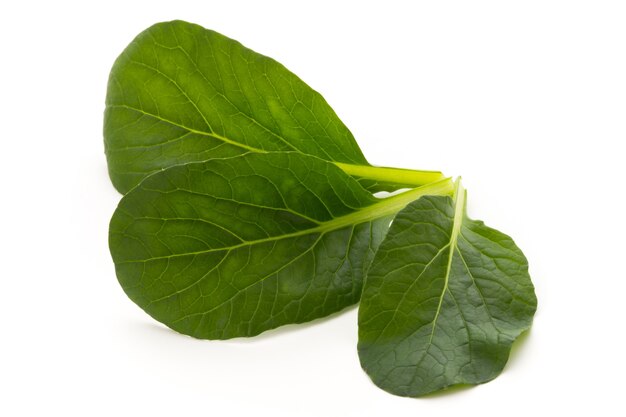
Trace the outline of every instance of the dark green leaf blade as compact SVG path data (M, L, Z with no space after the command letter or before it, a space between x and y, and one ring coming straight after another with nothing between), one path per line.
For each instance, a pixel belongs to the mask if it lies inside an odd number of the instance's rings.
M157 23L137 36L116 61L110 75L107 94L104 127L105 148L111 180L120 193L126 192L151 173L175 165L235 155L252 151L297 151L330 161L362 165L367 163L353 137L321 95L276 61L246 48L236 41L197 25L181 21Z
M247 154L247 155L173 167L148 177L122 199L111 221L110 232L110 247L119 281L129 297L153 317L180 332L200 338L219 339L254 335L284 324L304 322L333 313L357 302L361 292L363 275L389 225L390 209L358 185L356 181L335 166L320 159L296 153Z
M511 238L464 215L464 195L460 198L426 196L410 204L397 215L378 251L367 275L359 310L359 354L362 367L379 387L393 394L404 396L420 396L457 384L479 384L495 378L506 364L512 343L522 332L530 327L536 307L536 297L527 270L527 260Z

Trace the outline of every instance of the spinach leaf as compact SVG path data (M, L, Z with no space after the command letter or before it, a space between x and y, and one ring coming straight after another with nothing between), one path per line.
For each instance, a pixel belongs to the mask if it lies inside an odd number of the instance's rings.
M419 396L456 384L478 384L495 378L502 370L508 358L512 342L530 326L537 302L527 270L527 260L510 237L467 217L465 213L465 192L459 188L454 199L441 196L427 196L411 203L397 215L384 240L379 247L367 276L359 310L359 336L358 349L362 367L379 387L396 395Z
M338 163L343 170L362 179L362 183L372 191L415 186L442 179L443 175L439 172L403 170L391 168L378 169L368 164L352 135L321 95L276 61L246 48L238 42L197 25L181 21L157 23L137 36L116 61L111 71L107 93L104 126L105 147L111 181L124 194L149 174L174 165L236 155L249 152L295 151Z
M364 273L387 229L391 216L411 201L426 193L450 193L452 186L449 180L416 189L381 200L374 197L335 165L315 157L292 152L255 153L176 166L149 176L123 198L112 218L110 228L110 247L119 281L129 297L153 317L179 332L199 338L220 339L253 335L284 324L305 322L343 309L359 300Z

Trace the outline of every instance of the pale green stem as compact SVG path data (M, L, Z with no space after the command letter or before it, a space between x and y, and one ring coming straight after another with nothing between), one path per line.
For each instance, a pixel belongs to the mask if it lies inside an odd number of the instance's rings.
M442 196L452 196L455 191L455 183L452 178L448 177L430 183L426 185L420 186L386 198L382 198L380 202L371 207L379 206L384 207L384 211L390 214L397 212L413 201L423 196L429 195Z
M409 186L420 186L444 179L446 177L441 172L435 171L412 170L407 169L371 166L367 165L356 165L337 162L333 163L350 176L365 178L384 183L390 183L403 184Z
M452 178L445 178L420 187L414 188L392 196L380 199L380 201L372 205L345 216L334 219L321 226L321 228L334 229L349 225L372 220L394 214L401 210L407 205L413 201L423 196L429 195L450 196L454 193L455 188L455 184Z

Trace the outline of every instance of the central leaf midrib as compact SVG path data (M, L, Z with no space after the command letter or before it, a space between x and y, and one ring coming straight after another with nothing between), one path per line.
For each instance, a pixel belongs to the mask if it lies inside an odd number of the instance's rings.
M192 128L165 118L159 115L151 113L139 108L123 104L109 104L108 108L122 108L134 111L172 125L188 131L195 134L211 137L222 141L228 144L245 149L249 151L260 153L267 153L268 151L250 146L227 138L214 132L208 132Z
M388 182L395 182L399 184L412 185L419 186L440 180L445 177L441 172L435 171L417 171L408 169L377 167L367 164L355 164L330 160L325 160L336 166L344 172L352 176L373 179ZM272 152L245 144L228 138L213 132L208 132L196 129L149 112L139 108L124 104L108 104L107 108L121 108L137 112L146 116L151 117L160 121L185 130L190 133L208 137L219 140L226 144L257 153L267 153ZM145 147L156 146L162 146L163 142L152 145L145 145ZM304 153L298 150L294 152Z
M465 192L457 179L455 186L455 195L453 199L455 210L452 225L449 245L449 255L446 270L446 274L444 278L444 284L436 311L432 323L432 328L428 343L428 347L432 346L432 341L436 329L437 321L441 311L445 294L448 290L449 284L449 280L454 254L457 249L457 242L463 221L464 210L465 206Z
M451 182L447 177L446 179L424 186L420 187L389 197L346 215L334 218L315 227L301 230L295 232L248 241L227 247L215 248L197 251L153 257L145 259L129 260L117 262L118 264L148 262L155 260L197 255L215 252L230 251L243 247L269 242L297 237L317 233L324 234L330 231L338 230L344 227L371 221L396 213L409 203L424 195L446 195L450 193L451 189ZM124 232L118 232L124 236Z

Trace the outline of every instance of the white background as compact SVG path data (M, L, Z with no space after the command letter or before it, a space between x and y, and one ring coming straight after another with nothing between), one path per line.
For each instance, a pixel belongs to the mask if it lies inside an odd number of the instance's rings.
M0 414L4 416L245 415L300 416L524 416L575 413L624 416L626 270L624 164L626 129L626 3L618 1L510 1L346 2L198 1L127 1L119 2L3 2L0 8L0 246L0 324ZM540 305L531 332L518 343L503 374L488 384L420 399L397 398L376 388L360 368L356 350L357 334L356 309L304 326L289 326L249 340L201 341L176 334L148 317L126 297L117 282L107 246L108 221L120 198L108 180L102 142L102 118L108 73L114 60L135 35L157 21L185 19L220 32L280 61L323 94L351 130L373 164L440 170L463 177L468 192L470 214L513 236L528 258Z

